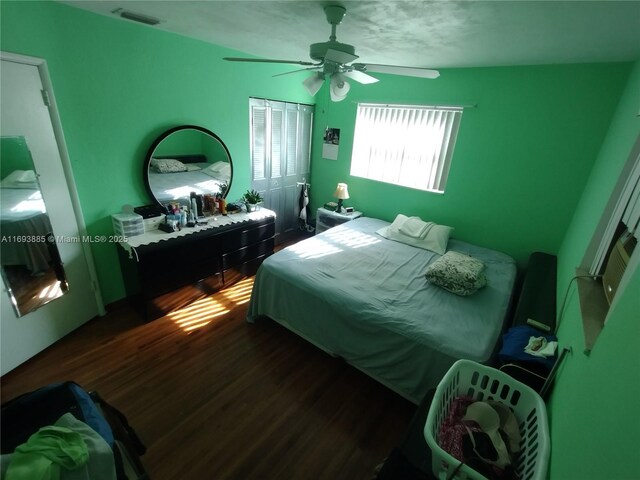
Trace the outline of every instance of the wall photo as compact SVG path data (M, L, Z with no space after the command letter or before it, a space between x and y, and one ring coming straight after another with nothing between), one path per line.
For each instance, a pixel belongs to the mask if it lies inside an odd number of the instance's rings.
M332 128L326 127L325 134L323 140L323 158L331 160L337 160L339 151L340 129L336 128Z

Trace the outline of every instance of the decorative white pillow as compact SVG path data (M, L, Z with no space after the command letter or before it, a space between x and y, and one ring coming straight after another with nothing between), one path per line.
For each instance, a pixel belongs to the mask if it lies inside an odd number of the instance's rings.
M174 159L160 159L152 158L151 163L152 168L158 173L172 173L188 171L186 167L183 163L178 160Z
M453 251L449 251L429 266L426 271L425 276L428 281L448 291L461 296L467 296L472 294L486 285L486 278L483 272L485 267L483 262L475 258L465 254Z
M399 213L393 223L387 227L380 228L377 233L387 239L435 252L441 255L445 253L452 228L447 226L436 224L432 222L425 222L426 226L423 236L413 236L407 235L400 230L410 218ZM412 220L418 217L411 217Z

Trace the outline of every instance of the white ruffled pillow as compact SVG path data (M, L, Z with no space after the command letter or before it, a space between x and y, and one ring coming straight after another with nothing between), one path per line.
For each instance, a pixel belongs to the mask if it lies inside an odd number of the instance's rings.
M377 233L387 239L435 252L441 255L445 253L452 228L447 226L436 224L432 222L427 222L426 232L423 237L410 236L402 233L401 228L410 218L399 213L393 223L387 227L380 228Z
M425 275L428 281L448 291L461 296L467 296L472 294L486 285L486 278L483 272L485 268L484 263L480 260L465 254L453 251L449 251L437 260L427 267Z
M174 159L162 159L152 158L150 163L152 168L158 173L171 173L182 172L187 171L187 167L183 163L178 160Z

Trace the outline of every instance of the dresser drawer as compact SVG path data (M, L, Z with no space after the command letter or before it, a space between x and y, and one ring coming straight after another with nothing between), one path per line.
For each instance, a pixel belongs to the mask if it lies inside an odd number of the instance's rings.
M230 232L222 238L221 251L224 254L233 252L240 247L251 245L274 237L275 233L275 224L272 217L269 223L257 226L249 225L243 228Z
M264 258L273 253L275 229L274 216L230 224L179 235L159 235L158 240L127 248L118 247L120 264L127 295L134 304L138 305L145 318L152 319L165 314L175 308L203 295L224 287L246 275L254 273ZM225 280L225 269L228 274Z
M235 267L255 258L271 254L274 248L274 238L272 237L267 240L250 245L222 255L222 267L224 271L230 268Z

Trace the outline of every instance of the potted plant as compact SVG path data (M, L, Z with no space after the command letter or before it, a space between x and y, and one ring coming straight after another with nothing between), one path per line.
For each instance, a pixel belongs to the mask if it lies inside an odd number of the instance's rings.
M241 201L246 205L247 212L251 212L256 210L259 203L263 202L263 198L261 194L255 190L247 190L247 192L242 196Z
M226 182L222 182L224 183L219 184L219 193L216 195L219 196L221 198L223 198L224 197L226 193L228 188L228 184Z

